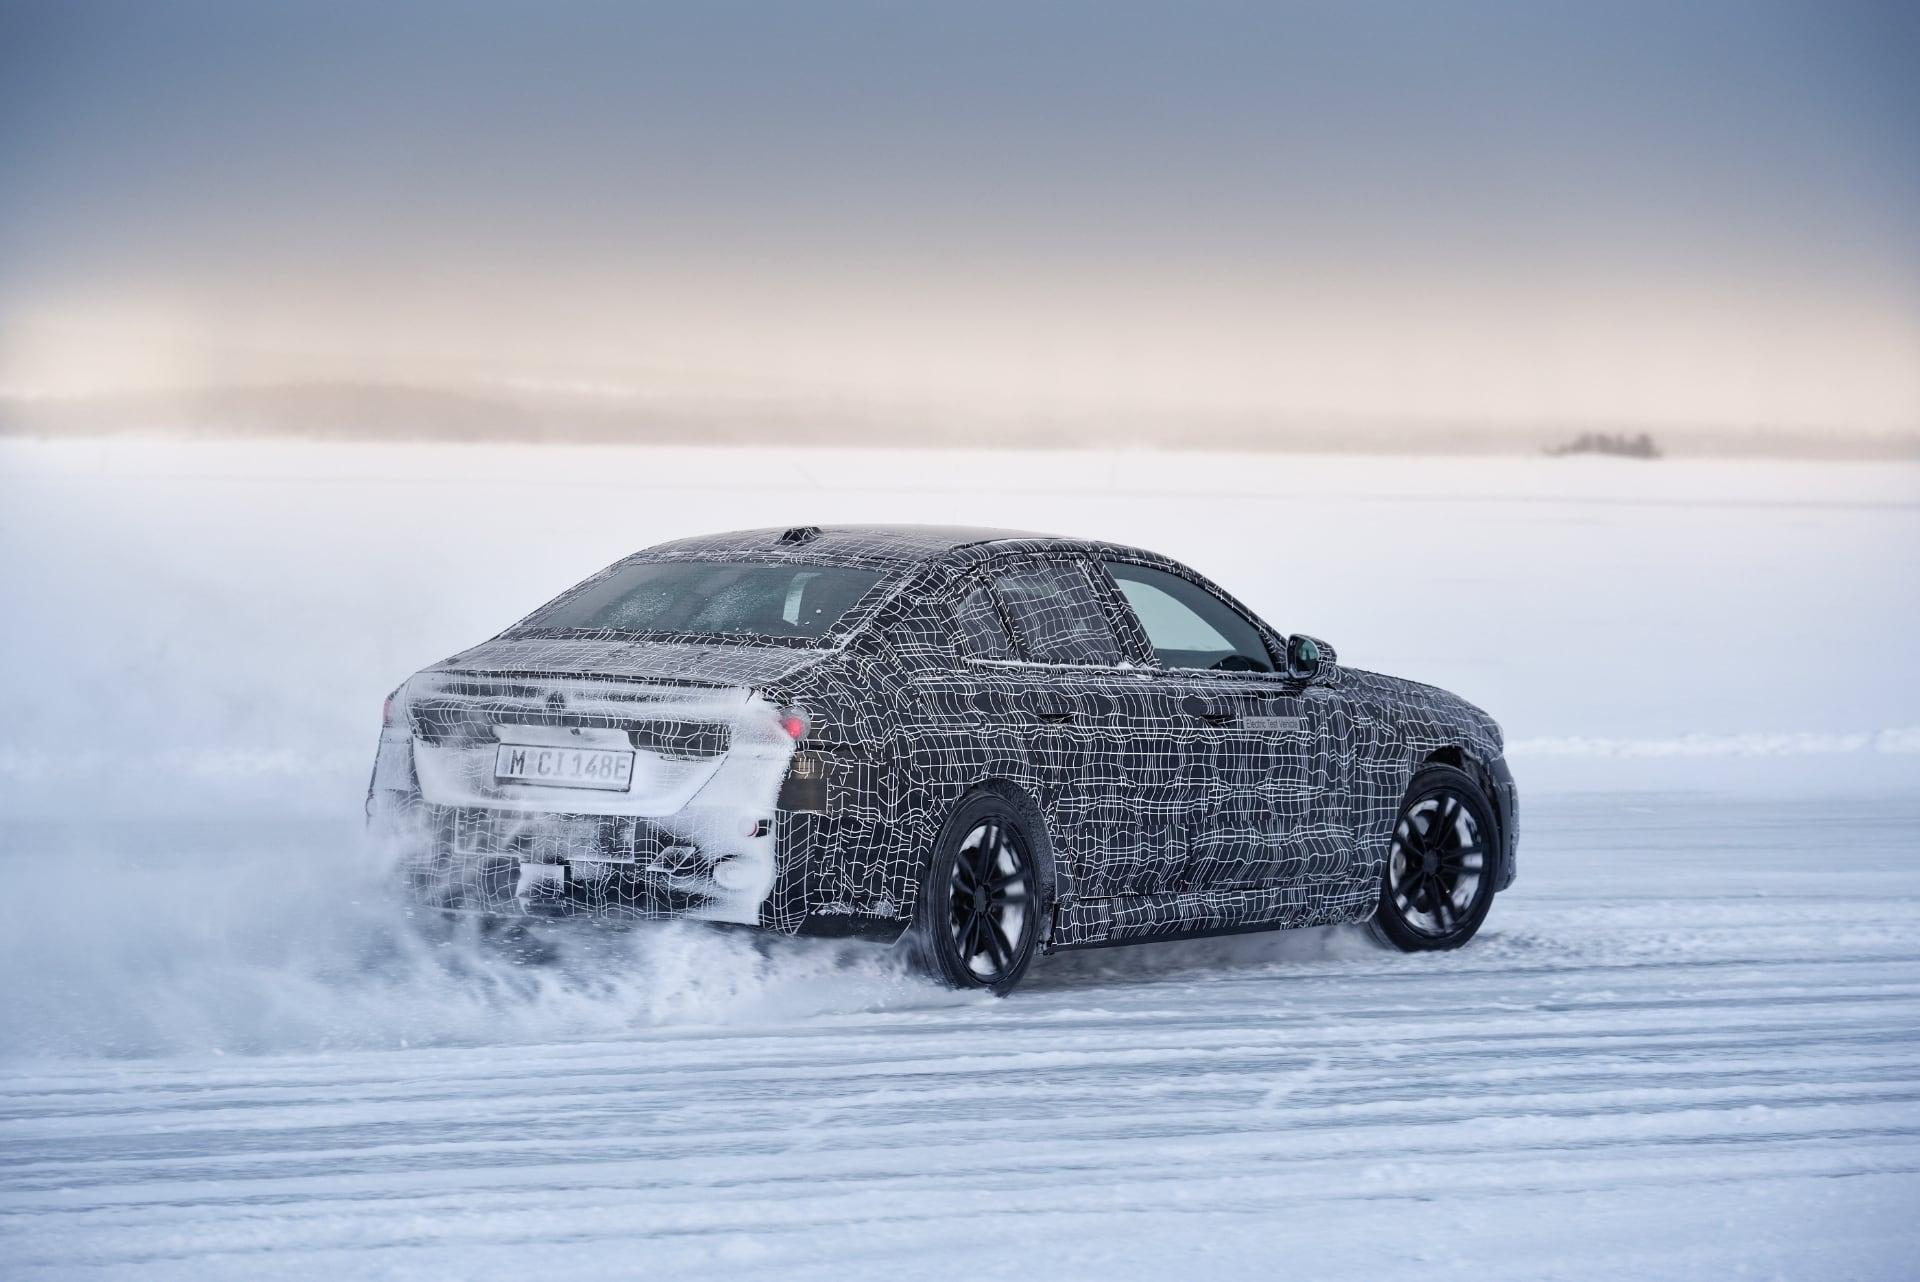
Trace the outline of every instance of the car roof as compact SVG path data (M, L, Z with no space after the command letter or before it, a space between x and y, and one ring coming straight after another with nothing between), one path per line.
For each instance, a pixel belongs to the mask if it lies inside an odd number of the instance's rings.
M639 555L646 557L742 559L787 558L875 565L925 562L966 547L1002 542L1080 547L1089 546L1084 541L1037 533L989 527L901 524L851 524L822 526L772 527L700 536L661 544Z

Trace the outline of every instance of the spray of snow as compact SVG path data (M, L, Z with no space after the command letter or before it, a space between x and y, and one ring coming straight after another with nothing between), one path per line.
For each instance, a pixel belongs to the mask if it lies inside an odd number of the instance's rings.
M473 919L410 918L393 891L391 858L351 828L305 826L270 834L258 827L191 832L188 845L149 847L139 830L116 826L70 831L35 853L9 852L4 861L13 890L0 931L0 967L15 981L0 987L0 1059L16 1060L390 1049L439 1045L529 1044L622 1037L651 1028L770 1027L884 1010L907 1012L997 999L941 990L919 976L901 949L866 942L776 937L755 930L688 922L643 922L627 928L574 920L484 932ZM1337 958L1368 947L1357 931L1319 930L1043 958L1030 982L1041 988L1111 977L1177 977L1189 971Z
M387 860L368 843L331 829L237 840L211 833L196 850L143 850L136 833L97 831L73 839L67 849L9 856L13 892L0 942L0 966L17 979L0 990L0 1048L9 1057L270 1051L593 1038L656 1025L761 1024L837 1011L940 1001L946 996L914 980L902 957L886 948L833 941L774 940L750 931L673 922L620 930L573 923L484 934L470 921L410 920L392 890ZM83 889L85 911L70 910Z

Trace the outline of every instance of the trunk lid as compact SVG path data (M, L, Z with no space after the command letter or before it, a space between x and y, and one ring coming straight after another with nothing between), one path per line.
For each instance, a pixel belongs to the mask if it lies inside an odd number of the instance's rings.
M525 637L495 638L419 673L405 687L405 711L413 732L415 766L424 800L436 805L501 807L521 810L659 817L677 813L717 779L753 778L784 768L793 742L778 729L778 714L754 688L820 659L823 651L790 647ZM509 778L497 764L504 747L633 753L627 787L563 786ZM719 790L730 796L739 786L731 781Z
M609 680L679 682L712 686L756 686L772 681L821 659L828 651L807 647L731 643L720 644L568 637L499 637L468 649L434 666L428 671L485 674L515 673L605 678Z

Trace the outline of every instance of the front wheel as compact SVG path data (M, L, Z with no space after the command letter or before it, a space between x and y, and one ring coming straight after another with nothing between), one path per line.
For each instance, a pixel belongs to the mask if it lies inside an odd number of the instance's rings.
M1032 841L1015 806L995 793L978 793L963 800L950 816L937 841L919 897L914 926L915 951L925 969L938 980L954 988L984 988L1003 996L1022 979L1036 950L1040 923L1040 894Z
M1434 765L1416 774L1395 822L1377 910L1370 929L1376 938L1405 952L1458 948L1476 933L1489 910L1494 894L1494 859L1499 837L1491 804L1473 776L1450 766Z

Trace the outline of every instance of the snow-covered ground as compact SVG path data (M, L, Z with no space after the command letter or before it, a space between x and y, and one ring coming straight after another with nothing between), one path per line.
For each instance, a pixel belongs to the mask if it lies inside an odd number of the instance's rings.
M1428 1273L1444 1277L1906 1277L1920 1257L1920 665L1914 661L1920 467L1877 465L1251 457L0 442L0 1276L1114 1276ZM675 534L730 526L862 519L983 522L1126 538L1193 560L1283 626L1329 638L1349 661L1449 685L1502 719L1525 796L1522 874L1472 948L1438 959L1380 953L1355 931L1324 931L1053 957L1007 1002L931 991L880 949L675 927L494 942L424 940L397 921L355 827L380 697L410 670L480 637L622 551Z
M290 878L254 867L227 900L266 910L275 885L291 893L254 927L194 915L194 897L125 845L143 880L75 949L50 919L8 942L10 1038L46 1034L70 1054L12 1067L0 1081L0 1253L7 1276L277 1277L706 1276L783 1278L1297 1276L1905 1278L1920 1258L1920 889L1914 875L1920 799L1720 802L1647 793L1540 804L1531 819L1527 872L1472 948L1440 959L1392 956L1341 930L1049 958L1014 999L963 998L923 989L873 949L671 929L579 941L539 966L477 949L426 950L312 871L337 858L337 834L298 830L241 857L303 864ZM72 920L50 871L12 902Z

